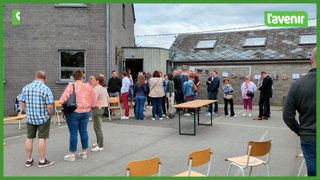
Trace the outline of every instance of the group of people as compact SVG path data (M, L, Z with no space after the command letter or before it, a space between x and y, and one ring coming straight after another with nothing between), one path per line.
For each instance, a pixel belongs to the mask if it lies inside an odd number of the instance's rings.
M121 81L117 76L117 72L113 70L112 75L108 82L108 89L104 75L100 74L95 76L91 76L88 84L84 80L84 73L80 70L73 71L74 82L68 84L60 99L62 105L74 91L76 95L76 103L77 109L73 112L64 114L68 127L70 136L69 143L69 152L63 159L67 161L76 161L78 134L79 131L82 148L82 150L77 154L79 158L86 159L89 146L89 141L87 125L90 115L93 119L93 125L96 136L96 143L93 143L91 151L96 152L103 151L103 132L101 126L102 117L105 110L109 105L108 98L111 97L120 96L125 110L124 116L120 119L129 119L129 104L128 100L130 95L131 103L135 97L135 118L138 120L144 120L144 112L147 98L152 102L152 120L155 120L156 116L162 121L165 114L174 113L172 106L175 103L179 104L185 102L191 101L199 98L198 91L200 80L198 76L191 71L185 70L176 70L171 74L167 74L162 77L162 73L158 71L154 71L152 75L148 73L139 72L136 83L134 82L130 73L123 71ZM283 113L283 117L285 122L289 127L293 131L301 138L301 146L303 153L307 165L308 175L316 175L316 165L315 161L316 153L316 112L315 107L316 103L315 99L316 65L316 48L315 48L310 59L312 68L308 74L293 84L288 94ZM50 123L51 117L54 113L54 99L51 89L45 85L46 75L45 71L38 71L35 76L35 80L23 88L21 94L19 95L20 109L26 113L27 127L27 137L25 145L26 155L25 167L30 167L36 163L32 157L33 141L38 131L38 144L39 158L38 167L46 167L55 163L45 158L46 144L46 139L49 138ZM244 112L243 116L252 116L252 102L255 90L260 90L259 109L259 114L254 120L268 119L270 116L270 99L272 96L272 88L273 82L271 77L263 70L258 85L251 81L251 75L246 76L241 86L241 96L243 100L244 108ZM219 88L223 90L225 116L229 116L228 111L228 104L230 104L231 116L235 117L233 106L233 89L228 78L223 78L221 87L217 71L212 71L206 83L207 87L207 95L208 99L217 100ZM218 103L215 103L215 107L210 106L206 115L218 114ZM295 119L297 110L300 115L298 120ZM193 112L186 112L185 115L189 115Z

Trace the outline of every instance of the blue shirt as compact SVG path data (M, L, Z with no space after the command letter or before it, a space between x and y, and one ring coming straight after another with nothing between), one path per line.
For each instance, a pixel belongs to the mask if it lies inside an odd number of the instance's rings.
M33 81L33 82L27 85L22 89L22 93L19 97L19 101L23 103L25 103L26 117L27 122L34 125L40 125L44 123L51 118L47 108L47 105L55 103L54 102L54 100L53 95L49 87L46 86L43 82L36 80Z
M194 95L193 82L192 80L187 80L189 81L185 81L183 84L183 92L184 96L190 96Z

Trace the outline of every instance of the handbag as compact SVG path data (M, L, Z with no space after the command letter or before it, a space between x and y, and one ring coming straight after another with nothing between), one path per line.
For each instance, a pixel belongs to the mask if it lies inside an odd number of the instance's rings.
M254 93L252 91L248 90L246 96L251 97L249 98L253 98L254 97Z
M73 83L73 91L72 93L68 98L62 105L62 109L61 111L65 114L74 112L77 108L76 103L75 85Z

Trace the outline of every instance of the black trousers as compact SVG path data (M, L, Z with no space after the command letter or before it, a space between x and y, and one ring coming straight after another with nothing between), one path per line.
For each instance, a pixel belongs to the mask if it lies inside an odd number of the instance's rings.
M259 102L259 117L263 117L262 116L266 117L270 117L270 98L266 97L260 97Z
M231 99L228 99L224 98L224 109L225 115L228 115L228 104L230 104L231 117L232 116L234 116L235 115L234 110L234 105L232 97Z
M218 93L217 92L213 92L212 94L212 92L208 92L208 99L211 100L217 100L217 95ZM214 105L214 111L215 113L218 112L218 102L215 102ZM213 107L212 103L210 106L209 104L209 112L212 113L212 107L213 109L212 105Z

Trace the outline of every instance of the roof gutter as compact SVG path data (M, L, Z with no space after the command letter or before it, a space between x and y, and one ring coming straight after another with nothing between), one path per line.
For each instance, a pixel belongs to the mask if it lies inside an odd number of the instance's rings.
M106 70L105 73L106 79L107 81L110 77L110 4L106 4L105 7L105 49L105 66Z

